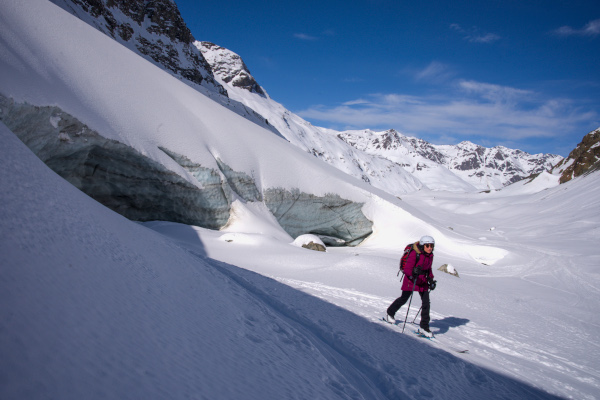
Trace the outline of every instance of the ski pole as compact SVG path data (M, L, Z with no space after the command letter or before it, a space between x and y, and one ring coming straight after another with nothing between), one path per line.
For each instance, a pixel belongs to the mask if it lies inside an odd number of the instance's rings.
M412 322L413 323L415 322L417 317L421 311L422 309L422 305L421 308L420 308ZM431 293L431 290L428 290L429 293Z
M420 309L419 309L412 322L414 324L416 320L416 319L421 311L422 309L422 305Z
M413 289L411 293L408 307L404 323L402 330L402 334L404 331L405 327L412 300L413 295L416 284L416 276L412 282L413 284Z

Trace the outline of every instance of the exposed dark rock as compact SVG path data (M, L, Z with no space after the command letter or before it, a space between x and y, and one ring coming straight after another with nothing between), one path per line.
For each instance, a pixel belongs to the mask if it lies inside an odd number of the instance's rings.
M322 245L318 243L315 243L311 241L307 244L305 244L301 247L311 250L323 252L326 252L326 248Z
M554 167L553 171L562 171L560 179L560 183L564 183L576 177L595 171L600 170L600 127L596 130L589 132L567 158L563 160Z
M221 94L226 95L226 90L215 81L211 68L200 52L193 44L194 38L181 16L175 3L170 0L50 0L83 20L88 21L90 16L94 18L93 26L102 32L116 40L133 47L141 55L161 66L175 75L195 84L201 85L205 83ZM120 20L115 17L116 9L126 17L119 15Z

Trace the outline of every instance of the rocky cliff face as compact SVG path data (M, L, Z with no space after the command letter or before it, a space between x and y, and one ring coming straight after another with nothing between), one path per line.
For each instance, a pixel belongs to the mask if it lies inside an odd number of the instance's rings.
M560 175L560 183L564 183L576 177L595 171L600 170L600 127L596 130L589 132L567 158L563 160L554 167L552 173Z
M227 49L212 43L204 41L195 41L194 44L202 53L210 65L214 74L224 82L238 88L244 89L250 92L265 96L266 94L260 85L256 81L239 55Z
M199 50L193 45L194 39L180 14L176 4L170 0L51 0L52 2L98 29L179 78L215 91L226 96L226 90L215 81L211 68Z

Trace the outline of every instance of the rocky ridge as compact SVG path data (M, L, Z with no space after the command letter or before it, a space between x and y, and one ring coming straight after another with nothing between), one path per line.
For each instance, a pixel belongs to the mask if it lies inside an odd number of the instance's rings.
M466 141L455 145L435 145L421 139L405 136L395 130L391 129L383 132L376 132L369 130L339 132L338 137L357 149L371 155L385 158L396 162L417 175L422 175L428 170L443 166L459 178L481 190L490 189L497 189L538 173L549 170L563 158L561 156L550 154L540 154L532 155L522 151L499 146L488 148Z
M552 173L560 176L560 183L564 183L576 177L595 171L600 170L600 128L587 133L582 140L574 150L570 153L568 157L560 162L553 168Z
M193 44L194 38L183 20L175 3L169 0L50 0L55 4L95 27L102 32L178 77L222 94L226 95L225 89L215 81L211 68L202 55Z
M209 63L215 76L224 82L238 88L244 89L252 93L266 96L266 92L256 81L250 72L248 68L239 55L227 49L207 41L195 41L193 44L201 51L205 58Z

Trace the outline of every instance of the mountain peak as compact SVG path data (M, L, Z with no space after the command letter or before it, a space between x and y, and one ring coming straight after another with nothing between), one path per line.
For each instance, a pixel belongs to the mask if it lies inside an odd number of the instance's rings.
M265 92L262 88L256 81L239 55L232 51L207 41L195 41L193 44L200 50L216 75L221 81L234 87L238 87L263 96L267 96Z

